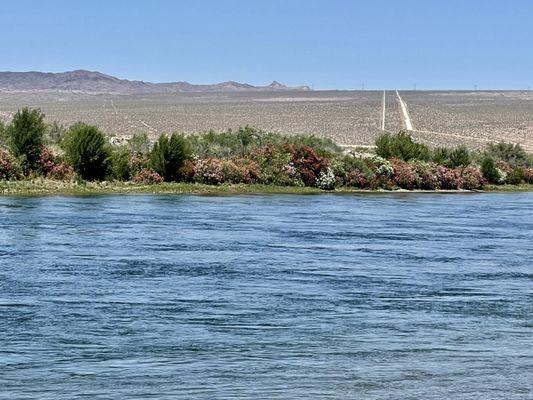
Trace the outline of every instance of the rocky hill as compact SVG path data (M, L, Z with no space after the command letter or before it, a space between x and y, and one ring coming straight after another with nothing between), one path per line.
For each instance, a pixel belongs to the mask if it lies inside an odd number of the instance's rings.
M231 81L214 84L198 85L185 82L156 83L140 81L132 81L118 78L98 72L82 70L78 70L60 73L26 72L0 72L0 91L29 91L34 92L43 91L66 92L107 93L125 94L146 93L206 92L268 91L286 91L290 90L305 91L312 90L307 86L289 87L275 81L266 86L257 86Z

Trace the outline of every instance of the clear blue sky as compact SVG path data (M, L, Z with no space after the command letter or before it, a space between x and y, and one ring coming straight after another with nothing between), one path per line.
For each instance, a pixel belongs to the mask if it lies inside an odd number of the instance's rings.
M533 1L529 0L369 0L365 1L347 0L213 0L181 1L149 0L143 1L3 0L0 9L0 70L24 71L33 70L56 72L77 69L96 70L124 78L159 82L184 80L194 83L210 83L229 80L260 84L276 80L289 84L309 84L317 88L360 88L363 81L366 88L412 88L415 83L419 89L440 88L522 88L533 87Z

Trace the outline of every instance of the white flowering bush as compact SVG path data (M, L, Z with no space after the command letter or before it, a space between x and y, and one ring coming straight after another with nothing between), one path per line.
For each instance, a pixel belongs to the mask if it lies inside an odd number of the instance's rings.
M393 167L390 162L382 157L375 155L369 158L374 165L375 167L375 172L379 175L390 177L393 173Z
M326 170L322 170L319 174L319 175L316 181L316 186L321 189L326 190L332 190L335 188L336 180L335 175L333 171L330 167L327 167Z
M499 168L495 168L497 175L496 179L496 183L501 184L502 184L506 183L507 177L507 172Z

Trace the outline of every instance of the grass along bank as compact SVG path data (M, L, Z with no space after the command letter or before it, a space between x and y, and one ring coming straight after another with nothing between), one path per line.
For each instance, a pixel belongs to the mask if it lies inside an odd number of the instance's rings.
M176 182L166 182L144 185L131 182L110 181L92 182L68 182L43 178L31 180L9 181L0 181L0 195L7 196L36 196L59 195L100 195L123 194L173 194L218 195L272 194L315 194L334 193L338 194L361 193L437 193L464 193L466 190L407 190L403 189L389 190L377 189L373 190L344 187L338 188L332 191L326 191L318 188L295 186L283 186L259 184L233 184L211 185L198 183ZM533 192L533 184L523 184L519 185L486 185L482 191L489 192Z

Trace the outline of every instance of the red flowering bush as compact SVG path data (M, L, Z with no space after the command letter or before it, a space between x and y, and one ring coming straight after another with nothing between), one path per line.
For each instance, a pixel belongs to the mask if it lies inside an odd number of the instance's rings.
M437 165L434 170L434 172L438 182L438 187L441 189L453 189L451 190L458 189L461 185L461 178L460 174L457 170L448 168L440 165Z
M391 163L393 170L393 175L392 179L396 185L402 188L410 190L414 189L417 185L418 177L413 167L408 163L399 159L392 159Z
M462 170L461 175L461 183L460 187L463 189L472 190L478 189L482 189L486 182L481 172L478 168L472 167L467 167Z
M533 184L533 168L523 168L523 179L525 183Z
M284 146L286 150L291 156L293 165L299 173L302 180L305 186L316 186L317 179L320 175L320 173L328 167L326 158L319 156L314 149L308 146L299 144L288 144Z
M345 177L344 180L345 185L350 186L352 186L358 188L367 188L370 186L370 182L367 178L364 173L358 170L354 170L347 172Z
M133 180L134 183L141 184L145 185L156 184L163 182L163 178L158 173L153 170L149 168L144 168L134 175Z
M46 175L48 178L58 180L70 181L74 179L76 175L73 167L65 162L61 162L61 163L53 165Z
M0 180L6 180L17 179L21 175L22 171L15 157L10 153L6 150L0 148Z

